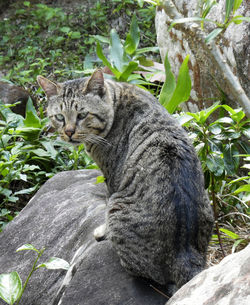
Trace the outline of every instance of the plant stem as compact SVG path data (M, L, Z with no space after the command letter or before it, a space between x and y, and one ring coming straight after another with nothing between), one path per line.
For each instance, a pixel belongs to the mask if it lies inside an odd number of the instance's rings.
M220 247L222 251L222 253L224 257L226 256L222 245L221 236L219 229L218 221L217 206L217 200L215 194L215 187L214 180L214 176L212 173L211 177L212 181L212 195L213 207L215 222L216 230Z
M36 266L39 259L43 253L45 249L46 248L44 248L40 250L36 259L28 276L22 289L22 290L21 294L16 303L16 305L18 305L20 301L24 291L25 290L30 278L35 270L36 270Z

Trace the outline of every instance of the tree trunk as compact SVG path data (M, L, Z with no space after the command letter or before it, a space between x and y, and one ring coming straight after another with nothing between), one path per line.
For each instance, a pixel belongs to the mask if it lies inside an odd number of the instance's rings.
M156 15L156 25L157 39L163 61L167 52L169 59L174 74L177 76L181 64L186 55L190 53L190 61L189 66L193 87L189 101L182 106L184 110L195 112L212 105L216 100L220 99L222 92L225 92L227 102L233 107L241 106L249 118L250 115L250 103L249 99L250 93L250 25L247 21L237 25L233 23L228 27L220 39L214 41L207 45L204 40L207 34L211 32L216 26L212 23L205 22L203 31L199 23L184 23L176 25L172 30L168 31L169 26L174 19L186 17L200 16L200 11L199 0L164 0L161 7L158 7ZM212 19L221 22L224 20L225 5L225 0L219 0L218 4L214 6L206 18ZM250 2L244 0L236 15L250 16Z

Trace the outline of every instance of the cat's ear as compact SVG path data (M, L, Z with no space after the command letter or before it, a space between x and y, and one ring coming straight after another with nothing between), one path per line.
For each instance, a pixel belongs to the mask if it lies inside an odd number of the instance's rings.
M103 96L105 91L104 84L104 79L103 72L99 69L97 69L92 75L88 81L86 86L84 90L85 93L94 92L92 93L96 94L100 96Z
M49 80L44 77L39 75L38 77L37 75L37 80L38 84L42 87L45 93L48 98L55 95L58 95L58 93L60 89L60 85L53 82Z

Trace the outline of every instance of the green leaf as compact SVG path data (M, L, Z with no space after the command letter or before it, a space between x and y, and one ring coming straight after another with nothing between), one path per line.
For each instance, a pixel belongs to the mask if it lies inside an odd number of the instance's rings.
M166 108L171 99L174 93L176 87L176 83L174 75L171 70L171 67L168 58L168 54L167 52L165 58L164 62L165 72L166 78L160 93L159 100L159 102Z
M106 179L104 176L99 176L95 178L97 179L96 180L95 184L104 183Z
M37 185L34 186L29 188L23 189L14 193L14 195L29 194L33 193L37 188L39 186Z
M190 96L191 88L191 79L189 73L188 63L189 59L189 55L187 55L182 64L180 68L176 86L175 90L171 99L165 107L168 111L168 112L172 114L175 110L179 104L188 100Z
M130 55L134 54L139 44L140 38L140 32L137 21L136 16L136 14L134 14L131 21L130 30L126 38L124 48L125 48L125 52Z
M239 239L235 241L232 248L232 253L234 253L238 245L243 242L243 243L247 241L244 239Z
M110 38L104 36L98 35L92 35L90 36L103 43L111 44L110 43Z
M72 32L70 35L70 38L74 39L78 39L81 38L81 33L78 31L74 31L76 32Z
M30 2L29 1L25 1L24 0L23 5L29 7L30 6Z
M62 27L61 26L60 31L64 33L69 33L71 29L68 27Z
M236 23L234 24L239 24L243 22L243 21L250 22L250 17L239 16L235 16L232 20L232 22Z
M218 28L214 29L211 33L209 33L205 39L205 42L208 44L209 43L219 35L223 30L223 28Z
M32 98L29 98L26 107L26 115L25 120L23 120L24 125L25 127L29 127L40 128L41 127L41 123L34 106L33 107L33 103L31 99Z
M233 11L233 15L235 12L240 6L242 2L242 0L234 0Z
M159 47L144 47L146 48L137 49L136 54L137 55L148 52L157 52L159 51Z
M51 257L48 261L48 262L43 263L38 266L37 267L37 268L41 268L43 267L47 269L53 270L60 269L68 270L70 266L68 262L60 258L55 257Z
M244 185L240 187L234 191L234 194L239 194L237 193L245 192L250 193L250 185L248 184L246 185Z
M129 63L126 61L124 61L124 50L119 37L117 33L113 28L110 33L110 56L111 60L116 68L121 72L123 71L124 64Z
M230 14L232 11L234 3L234 0L226 0L226 5L225 10L226 8L225 19L225 23L229 18Z
M224 228L220 228L219 230L224 233L228 236L233 239L238 239L239 237L239 235L231 231Z
M2 298L7 304L11 304L12 305L20 296L22 292L22 283L18 273L14 271L8 274L0 274L0 298Z
M136 70L138 67L138 63L133 61L131 61L122 73L119 78L120 81L127 81L132 72Z
M39 250L34 247L33 245L29 244L25 244L23 245L16 250L16 252L25 251L31 250L36 252L39 253Z
M98 57L102 60L103 64L106 66L113 72L117 79L119 79L119 78L121 74L121 72L114 68L113 67L110 62L109 62L105 56L102 51L102 49L98 41L97 43L96 52Z
M224 162L222 158L216 155L208 155L206 160L206 164L209 170L216 176L221 176L223 174L224 170Z

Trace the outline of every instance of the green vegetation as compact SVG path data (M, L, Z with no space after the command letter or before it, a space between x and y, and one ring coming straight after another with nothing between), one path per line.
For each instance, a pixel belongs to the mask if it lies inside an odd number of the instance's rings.
M23 286L21 279L19 275L16 271L6 274L0 274L0 298L8 304L12 305L14 304L18 305L24 292L31 277L34 272L40 268L45 268L51 270L55 270L59 269L68 270L70 266L66 261L60 258L55 257L51 257L48 261L38 265L38 261L44 252L46 248L42 248L41 250L36 249L33 245L29 244L25 244L17 249L16 252L25 251L33 251L37 253L37 257L36 258L29 274Z
M191 83L188 71L188 55L183 63L176 82L166 55L165 68L166 82L162 85L149 83L149 77L134 72L147 72L149 76L158 73L153 66L152 53L156 59L156 46L154 24L155 5L160 1L139 1L125 0L113 0L111 1L97 2L87 13L82 9L74 10L66 14L63 9L26 1L10 8L12 13L0 22L0 70L6 73L5 79L26 88L39 100L39 112L35 109L30 99L27 105L25 118L12 112L10 107L0 104L0 229L22 209L34 193L49 178L60 171L90 168L97 167L85 153L83 145L75 148L59 140L50 131L45 113L46 107L44 95L36 84L36 75L41 74L60 81L90 74L96 67L105 65L114 74L109 76L121 81L127 81L141 86L155 94L170 113L180 112L179 104L188 100L191 88ZM217 220L217 233L214 237L214 242L229 240L234 249L239 245L245 244L248 240L234 231L237 226L245 227L249 219L249 208L247 204L249 200L249 164L250 152L247 143L249 136L249 121L241 109L233 109L226 105L215 103L212 107L197 113L174 114L188 131L201 160L206 182ZM125 26L119 30L110 28L107 21L114 20L121 15L125 16ZM230 23L236 21L230 12L235 12L235 6L230 6L222 29ZM214 1L206 1L200 26L203 22ZM97 183L103 182L103 178L99 178ZM151 58L147 58L145 54L150 54Z

